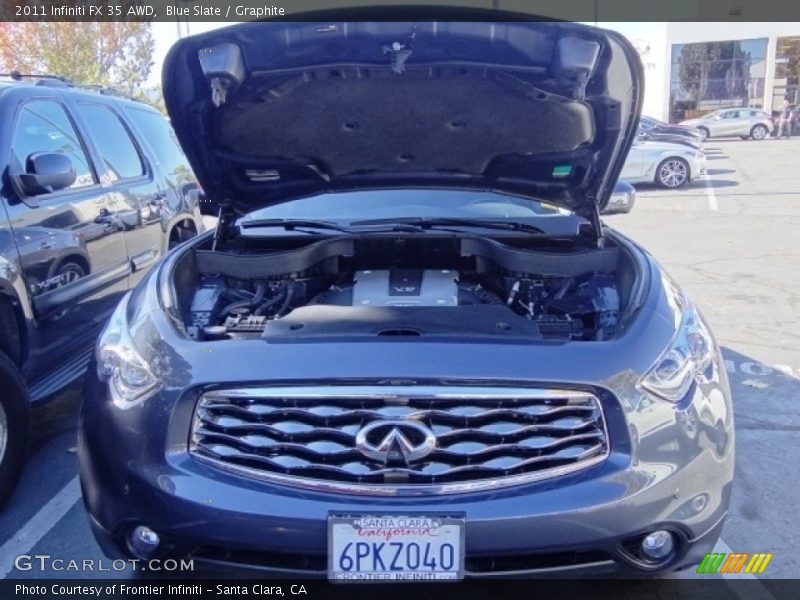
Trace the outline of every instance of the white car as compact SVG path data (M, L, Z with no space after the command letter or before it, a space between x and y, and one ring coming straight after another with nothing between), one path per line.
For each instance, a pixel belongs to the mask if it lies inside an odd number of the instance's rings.
M767 137L772 128L772 123L769 115L762 110L750 108L729 108L715 111L707 114L700 118L682 121L680 125L695 127L701 132L704 140L711 137L726 137L738 136L744 139L751 138L755 140L761 140Z
M680 144L661 142L636 140L632 145L621 174L619 178L632 183L652 183L665 188L676 189L685 185L693 179L706 177L706 156L702 151Z

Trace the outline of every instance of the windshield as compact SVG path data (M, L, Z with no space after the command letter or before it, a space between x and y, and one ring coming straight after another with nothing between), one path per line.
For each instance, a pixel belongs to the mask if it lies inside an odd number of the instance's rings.
M568 211L545 203L492 192L441 190L379 190L321 194L255 210L243 217L242 222L266 219L310 219L332 221L343 223L368 219L449 218L524 221L528 219L573 214Z

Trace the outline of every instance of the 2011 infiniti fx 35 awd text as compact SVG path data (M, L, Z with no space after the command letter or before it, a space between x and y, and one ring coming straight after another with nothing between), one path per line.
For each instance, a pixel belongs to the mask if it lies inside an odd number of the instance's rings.
M165 62L164 93L172 123L204 188L203 210L219 216L218 229L179 246L119 305L99 340L82 411L79 447L84 498L96 537L109 556L192 557L199 564L359 581L613 571L652 572L696 565L717 540L728 509L734 462L732 401L718 346L697 308L643 249L603 224L598 216L610 196L638 127L643 73L634 47L616 33L570 23L524 22L509 14L503 22L344 22L328 14L316 22L244 23L178 41Z

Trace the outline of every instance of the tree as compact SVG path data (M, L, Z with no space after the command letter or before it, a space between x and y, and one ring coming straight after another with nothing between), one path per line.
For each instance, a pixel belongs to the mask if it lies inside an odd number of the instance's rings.
M154 92L143 88L153 66L154 41L149 22L0 22L0 68L4 71L16 70L25 73L61 75L81 84L98 85L110 87L125 95L153 103Z

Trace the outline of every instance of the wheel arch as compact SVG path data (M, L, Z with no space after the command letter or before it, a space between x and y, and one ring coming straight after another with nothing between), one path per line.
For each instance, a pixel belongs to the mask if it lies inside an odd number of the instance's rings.
M691 163L686 157L679 154L675 154L670 151L666 151L668 152L663 153L656 165L659 166L666 160L671 159L677 159L683 161L687 166L687 172L691 178L691 173L692 167Z
M189 214L185 213L178 215L170 222L162 244L162 256L166 254L170 249L173 237L179 228L187 228L193 230L196 237L201 231L201 229L195 219Z
M179 218L174 222L169 230L170 237L175 232L177 228L182 227L194 230L195 235L199 233L198 227L193 218L187 215L183 216L183 218Z

